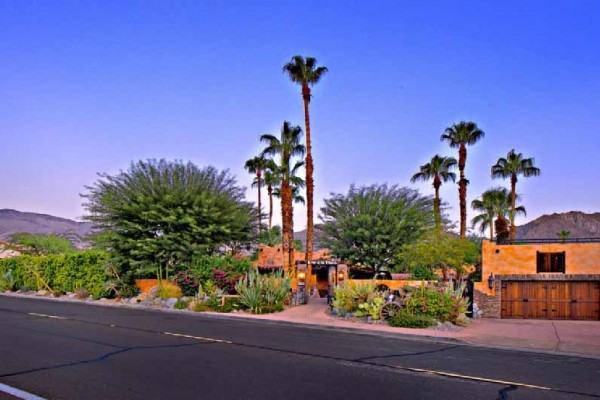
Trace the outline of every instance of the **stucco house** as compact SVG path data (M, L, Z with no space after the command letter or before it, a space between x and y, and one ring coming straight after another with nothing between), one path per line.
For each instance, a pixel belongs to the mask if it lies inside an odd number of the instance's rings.
M483 312L483 317L494 318L520 318L600 320L600 237L591 239L549 239L530 240L511 244L500 244L484 239L482 246L482 282L475 283L474 301Z

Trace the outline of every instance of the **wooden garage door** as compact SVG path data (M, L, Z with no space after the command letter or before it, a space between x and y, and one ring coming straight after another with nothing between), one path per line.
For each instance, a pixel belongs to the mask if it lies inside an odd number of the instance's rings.
M501 318L526 318L559 319L600 320L600 282L527 281L529 282L503 282L501 296Z

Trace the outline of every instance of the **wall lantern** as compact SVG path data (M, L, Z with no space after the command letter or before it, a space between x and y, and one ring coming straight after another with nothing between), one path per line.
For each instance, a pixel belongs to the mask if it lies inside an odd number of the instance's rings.
M338 281L343 281L344 279L344 274L343 272L339 272L338 275Z
M488 285L489 289L494 289L495 278L492 273L491 272L488 278Z
M306 280L305 279L305 272L299 272L298 275L298 279L302 281Z

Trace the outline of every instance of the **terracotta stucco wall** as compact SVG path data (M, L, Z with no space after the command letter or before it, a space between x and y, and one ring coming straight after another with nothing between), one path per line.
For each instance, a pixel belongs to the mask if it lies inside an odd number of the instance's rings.
M565 252L565 274L595 274L600 273L600 243L571 243L507 245L498 245L485 239L482 248L482 276L485 281L491 272L495 275L522 274L537 274L536 252Z
M284 262L282 249L282 245L271 247L260 244L259 247L258 259L253 263L257 266L263 267L278 266L282 266ZM322 249L317 251L313 251L313 259L316 260L327 259L332 258L328 249ZM295 261L305 260L305 252L294 250L294 257Z

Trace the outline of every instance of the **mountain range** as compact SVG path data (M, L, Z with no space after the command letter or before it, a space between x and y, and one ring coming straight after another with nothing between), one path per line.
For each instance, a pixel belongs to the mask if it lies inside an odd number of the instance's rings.
M49 215L27 212L22 212L10 209L0 209L0 241L6 241L15 233L23 232L43 234L56 234L67 238L77 245L83 242L85 237L92 232L92 224L87 222L81 222ZM517 239L549 239L557 237L557 233L563 230L570 231L570 238L583 238L600 237L600 212L591 214L575 211L564 213L556 213L542 216L517 228ZM316 225L315 230L315 249L320 248L320 240L324 233ZM295 239L301 240L306 246L306 230L294 233Z
M557 238L557 234L563 230L571 232L569 238L596 238L600 237L600 213L587 214L582 212L574 211L563 213L556 213L548 215L544 215L517 228L517 232L516 239L550 239Z
M83 242L85 237L92 231L92 224L87 222L79 222L72 220L48 215L29 212L23 212L10 209L0 209L0 241L7 241L15 233L24 232L38 234L54 234L67 238L77 245Z

